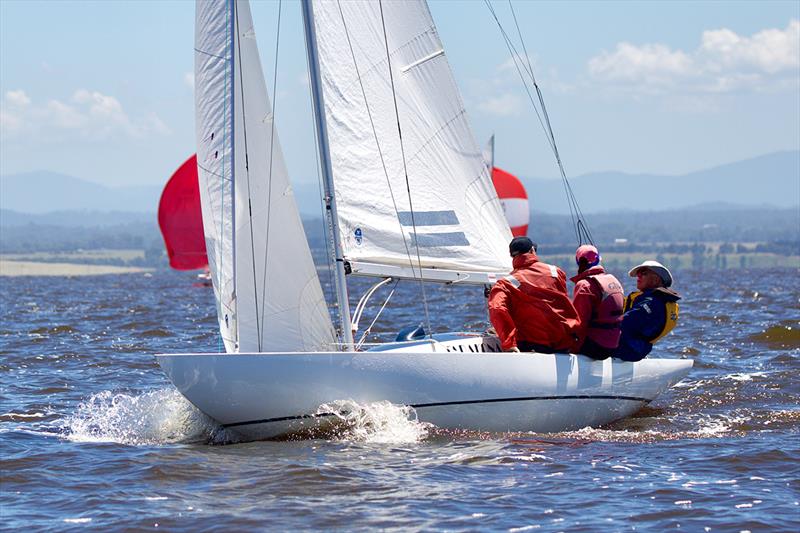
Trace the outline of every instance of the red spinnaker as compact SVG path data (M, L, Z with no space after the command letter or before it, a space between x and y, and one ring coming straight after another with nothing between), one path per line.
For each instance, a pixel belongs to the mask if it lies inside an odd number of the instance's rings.
M191 270L207 268L208 264L204 235L198 180L196 155L193 155L182 164L171 177L163 190L159 204L158 221L164 240L171 267L177 270Z
M513 236L523 236L527 235L529 220L529 206L527 193L521 181L515 176L495 166L492 170L492 181L502 205L507 220Z

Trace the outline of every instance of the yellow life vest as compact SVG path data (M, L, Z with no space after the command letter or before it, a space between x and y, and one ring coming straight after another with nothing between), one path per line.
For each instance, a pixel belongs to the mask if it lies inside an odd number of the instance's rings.
M664 326L660 333L648 342L654 344L673 330L677 323L679 312L679 306L677 301L669 301L665 303L665 312L666 318ZM635 291L626 296L623 312L624 313L631 309L635 300L643 293L640 291Z

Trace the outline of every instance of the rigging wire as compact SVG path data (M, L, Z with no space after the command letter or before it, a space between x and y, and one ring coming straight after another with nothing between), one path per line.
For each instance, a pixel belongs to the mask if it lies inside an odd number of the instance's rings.
M273 192L272 188L273 182L272 178L274 165L274 153L276 126L277 84L282 5L282 0L279 0L276 28L276 37L274 67L273 84L271 108L271 117L272 119L270 137L269 166L267 182L268 186L267 193L266 234L264 253L264 268L262 282L261 318L260 327L257 323L257 329L259 337L258 345L261 352L262 348L262 335L264 330L265 308L267 296L266 292L267 282L267 265L269 265L269 252L272 198ZM254 258L254 269L255 267L255 256ZM256 299L256 307L258 302Z
M392 278L385 278L372 286L361 298L358 303L353 314L352 327L354 334L357 330L362 315L368 301L374 292L382 286L392 281Z
M383 7L383 1L379 0L379 4L387 61L387 67L389 72L396 120L405 180L409 203L412 225L413 234L417 236L417 231L408 175L408 171L404 148L395 87L387 36ZM419 246L419 239L415 239L414 245L416 250L419 271L421 275L419 279L426 324L428 328L430 338L432 338L432 330L429 313L428 305L422 272L422 267Z
M399 282L399 279L394 281L395 282L390 292L387 296L384 302L374 318L370 324L365 330L361 338L358 342L356 348L361 348L368 336L371 332L372 328L382 313L395 291Z
M579 245L582 244L582 230L586 232L587 239L591 242L591 237L588 233L588 229L583 221L583 215L581 211L563 167L563 163L558 149L551 123L544 101L543 95L535 79L534 73L530 59L514 8L511 0L508 0L509 6L515 25L518 37L525 55L525 65L527 65L527 71L534 85L541 107L549 135L552 141L552 147L558 164L569 203L573 206L577 217L577 222L575 226Z
M523 50L525 61L523 62L517 49L500 21L490 0L483 0L495 20L503 37L532 106L543 129L557 162L569 208L572 222L575 229L575 234L579 245L583 243L584 237L589 243L593 243L593 239L586 223L582 212L567 177L557 145L551 123L546 108L543 95L536 80L530 59L511 0L508 0L520 42ZM540 112L533 97L528 81L523 72L528 76L535 90L541 111Z
M246 113L242 113L243 137L245 161L245 170L247 187L248 203L248 222L250 237L251 257L255 258L255 244L251 199L251 190L249 166L249 160L246 119ZM261 334L260 329L261 321L259 317L258 300L256 277L256 270L255 259L252 263L253 289L253 295L255 303L256 323L258 342L258 350L261 351ZM241 29L239 23L239 9L234 2L234 11L236 36L235 37L239 45L236 49L238 57L238 68L240 80L245 76L242 68L241 51L241 42L240 35ZM244 108L244 83L240 83L240 95L242 108Z

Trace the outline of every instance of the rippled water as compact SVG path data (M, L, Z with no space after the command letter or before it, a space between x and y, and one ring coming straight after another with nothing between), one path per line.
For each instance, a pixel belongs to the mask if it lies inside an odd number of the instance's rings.
M307 441L238 443L176 393L155 362L153 352L220 350L211 290L192 286L192 274L169 273L75 278L0 278L2 381L0 394L1 528L160 528L195 530L260 528L341 529L391 528L607 531L676 528L687 530L800 530L800 276L792 270L678 272L678 289L683 295L679 328L656 348L656 355L692 357L697 363L688 378L633 417L604 428L557 434L495 434L444 431L416 421L412 409L389 404L349 405L349 415L327 438ZM432 309L447 320L438 329L482 329L486 326L481 290L428 288ZM374 330L377 338L389 338L401 327L419 321L418 293L412 286L397 293Z

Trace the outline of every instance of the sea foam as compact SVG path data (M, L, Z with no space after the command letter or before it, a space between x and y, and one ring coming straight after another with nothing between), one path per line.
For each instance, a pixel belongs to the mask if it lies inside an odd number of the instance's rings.
M336 432L335 437L340 440L375 443L403 443L422 441L428 436L428 431L433 425L418 420L414 409L409 406L393 404L387 401L383 401L361 404L352 400L341 400L321 405L318 409L317 414L329 413L338 418L341 423L339 427L344 428Z
M225 438L221 427L193 406L174 389L163 389L134 394L117 393L110 391L104 391L94 395L79 405L75 413L65 420L63 426L67 439L77 442L113 442L130 445L146 445L188 442L215 442Z

